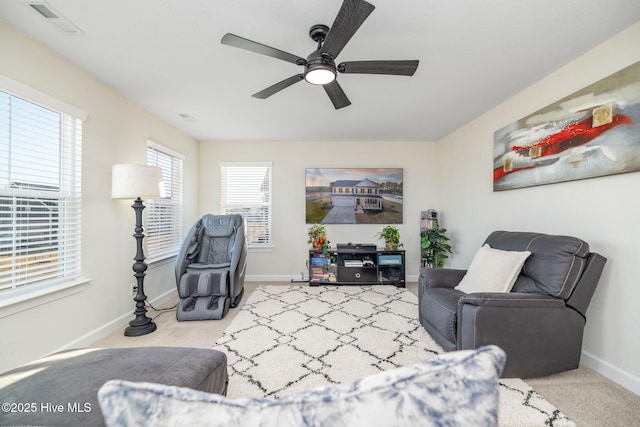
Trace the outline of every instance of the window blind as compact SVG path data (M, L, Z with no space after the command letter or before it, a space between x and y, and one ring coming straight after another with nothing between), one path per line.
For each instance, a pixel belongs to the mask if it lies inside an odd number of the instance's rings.
M221 214L241 214L245 222L248 247L266 247L272 244L271 230L272 226L272 164L268 163L221 163Z
M182 223L183 167L183 156L167 148L153 142L149 141L147 148L147 164L162 168L164 186L166 197L161 199L152 199L147 201L146 255L151 261L165 258L178 254L182 241Z
M6 90L5 80L0 80L0 291L25 287L34 284L43 284L79 276L81 269L81 157L82 119L65 112L61 112L18 96L12 91Z

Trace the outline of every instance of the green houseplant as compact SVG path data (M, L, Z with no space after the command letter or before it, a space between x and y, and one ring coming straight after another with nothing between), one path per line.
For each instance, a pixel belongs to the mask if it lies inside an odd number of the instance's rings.
M446 235L446 229L435 227L421 232L421 239L422 257L426 262L427 266L437 268L441 268L444 264L444 260L448 258L448 254L452 254L452 249L449 243L448 244L449 239Z
M393 250L401 247L404 245L400 241L400 236L399 231L396 227L392 225L388 225L383 228L381 232L377 234L377 239L385 241L385 248Z
M325 226L320 224L313 224L308 230L308 239L307 243L312 245L312 249L322 249L323 253L328 254L328 250L330 246L330 241L327 239Z

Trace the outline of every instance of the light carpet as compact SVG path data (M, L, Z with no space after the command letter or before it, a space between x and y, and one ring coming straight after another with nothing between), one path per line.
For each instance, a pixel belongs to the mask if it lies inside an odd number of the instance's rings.
M230 379L228 397L265 397L276 398L327 385L352 381L370 374L417 362L433 356L443 351L431 338L417 320L418 304L417 297L408 290L391 286L258 286L213 347L227 353ZM573 422L520 379L501 379L499 416L501 426L576 426Z

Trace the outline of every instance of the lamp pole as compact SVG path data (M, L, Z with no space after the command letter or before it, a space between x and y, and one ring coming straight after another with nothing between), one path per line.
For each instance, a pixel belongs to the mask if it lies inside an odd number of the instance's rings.
M113 166L112 173L112 184L111 197L115 199L134 199L133 207L136 218L135 231L133 235L136 239L137 249L133 266L134 276L137 281L137 292L134 298L136 308L134 312L135 319L130 322L124 333L125 336L141 336L155 331L157 327L151 318L146 316L146 296L144 292L144 279L147 266L143 250L143 227L142 214L145 207L141 199L165 198L165 194L161 167L156 166L133 164L118 164Z
M145 258L143 250L143 241L144 235L142 221L142 213L145 207L140 197L137 197L132 206L135 212L136 218L135 231L134 235L137 245L137 251L134 260L136 261L132 266L137 282L137 292L134 299L136 303L136 308L134 312L135 319L130 322L124 333L125 336L141 336L155 331L157 327L151 318L146 316L146 309L145 302L147 298L144 292L144 279L148 265L144 262Z

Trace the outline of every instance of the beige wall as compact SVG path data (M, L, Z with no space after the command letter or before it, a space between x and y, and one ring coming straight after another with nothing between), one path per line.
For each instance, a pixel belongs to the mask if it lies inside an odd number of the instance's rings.
M113 329L121 328L123 321L130 320L134 305L129 293L130 285L135 282L131 268L135 254L135 241L133 237L135 219L131 201L110 199L111 165L118 163L146 163L146 141L150 138L185 155L185 228L194 222L197 214L197 164L198 143L147 112L94 78L8 26L0 22L0 74L81 109L89 113L83 129L82 189L83 193L82 272L91 281L71 296L64 293L19 304L0 311L0 372L63 347L86 345ZM172 271L171 263L149 267L145 290L151 300L172 291L175 287Z
M426 142L209 142L201 144L200 159L201 182L209 183L200 187L200 213L220 213L219 162L273 162L273 235L274 247L272 251L250 252L248 260L247 273L250 280L281 280L300 279L302 271L306 274L305 261L308 255L307 232L308 226L305 222L305 167L400 167L404 169L404 190L403 223L398 226L408 262L406 274L417 280L419 261L419 231L420 211L437 207L439 190L438 186L433 184L439 175L435 144ZM385 244L374 237L384 225L364 225L330 224L327 228L328 239L334 244L352 242Z
M637 328L640 324L638 273L638 239L640 235L640 172L499 192L492 192L493 142L494 131L640 60L640 22L624 32L589 52L440 141L442 172L442 209L447 217L446 225L450 230L457 252L452 261L455 267L466 267L487 234L496 229L524 230L574 235L589 241L591 249L609 258L604 273L588 311L582 361L640 393L640 341Z

